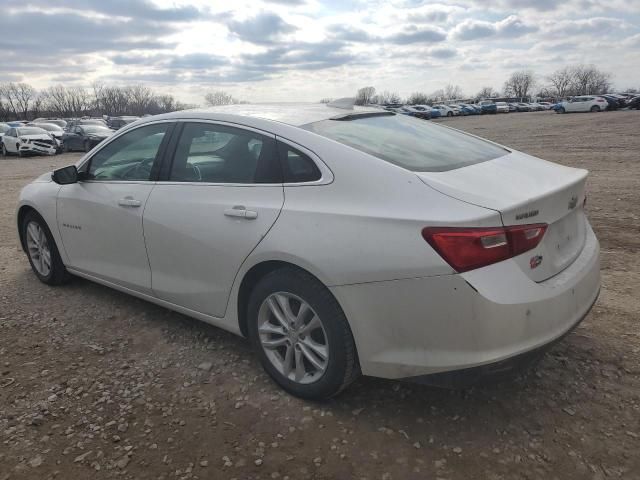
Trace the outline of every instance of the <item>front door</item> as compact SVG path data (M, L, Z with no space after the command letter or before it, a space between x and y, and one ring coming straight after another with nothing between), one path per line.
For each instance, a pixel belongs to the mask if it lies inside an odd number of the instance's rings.
M151 275L145 248L142 224L142 213L155 184L154 176L161 157L160 153L173 124L165 122L142 126L115 138L94 154L80 169L83 180L74 184L62 186L57 198L58 225L71 268L145 293L151 293Z
M159 298L195 311L218 317L224 316L231 288L241 264L267 233L276 220L284 202L284 195L274 137L250 130L209 122L185 123L166 179L159 181L149 197L144 215L144 227L147 250L152 272L152 289Z

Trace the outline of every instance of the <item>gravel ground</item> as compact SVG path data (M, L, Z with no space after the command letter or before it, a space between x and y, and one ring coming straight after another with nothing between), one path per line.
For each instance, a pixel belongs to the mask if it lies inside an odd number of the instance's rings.
M38 282L17 245L13 213L19 189L39 173L74 162L79 154L29 159L0 159L0 480L115 478L138 479L350 479L640 479L640 296L639 177L640 111L592 114L558 115L547 112L447 119L441 121L553 161L590 170L588 212L602 245L603 291L593 311L575 332L555 346L531 373L496 385L461 391L450 391L364 377L333 402L318 404L289 397L270 382L244 340L165 309L80 279L65 287L51 288Z

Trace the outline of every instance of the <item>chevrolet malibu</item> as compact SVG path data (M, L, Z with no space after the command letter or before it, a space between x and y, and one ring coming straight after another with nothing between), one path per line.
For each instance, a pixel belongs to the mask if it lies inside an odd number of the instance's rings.
M450 128L384 110L355 107L340 102L328 105L235 105L207 111L184 111L141 119L127 126L86 154L78 163L43 175L22 189L17 210L18 236L36 277L48 285L61 285L74 275L103 284L249 338L266 372L286 391L305 398L322 399L339 393L361 374L447 385L464 384L529 363L545 348L572 330L588 313L599 293L599 246L584 211L586 171L554 164Z

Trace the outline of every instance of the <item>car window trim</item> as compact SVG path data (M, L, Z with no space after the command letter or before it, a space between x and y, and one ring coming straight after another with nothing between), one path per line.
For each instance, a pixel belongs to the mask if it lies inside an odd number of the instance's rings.
M170 174L178 144L186 123L205 123L243 130L249 131L271 139L277 143L277 136L270 132L241 124L232 122L194 118L185 118L175 120L178 125L174 130L174 136L166 151L161 168L161 175L157 181L163 185L187 185L210 186L233 187L281 187L285 184L281 182L273 183L256 183L202 182L185 182L169 180Z
M172 119L170 120L159 120L138 125L134 128L124 130L120 130L115 134L109 137L108 141L101 145L90 157L81 160L77 168L79 172L85 172L90 166L92 160L101 150L121 136L138 129L144 127L157 124L165 123L170 124L160 144L154 165L152 167L149 180L98 180L90 179L80 180L84 183L94 183L143 184L156 183L161 169L155 165L161 165L165 154L165 149L176 127L176 122Z
M321 173L321 177L317 180L304 182L284 182L283 185L287 187L297 187L310 186L325 185L333 183L334 179L334 176L332 171L316 153L297 143L286 138L276 135L276 140L288 145L293 148L300 151L307 156L314 162Z

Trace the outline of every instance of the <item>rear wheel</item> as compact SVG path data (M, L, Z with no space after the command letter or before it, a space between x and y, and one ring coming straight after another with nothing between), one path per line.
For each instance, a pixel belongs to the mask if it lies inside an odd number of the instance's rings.
M566 111L564 107L561 107L557 109L557 113L562 114L566 113Z
M65 153L71 152L70 151L67 142L62 141L62 152Z
M598 112L600 111L600 107L596 105L595 105L591 107L590 111L593 112Z
M447 117L449 117L453 116L453 112L449 111L448 113L447 111Z
M7 155L8 157L9 153L6 148L6 147L3 142L2 145L2 155L6 157Z
M294 268L284 268L267 274L256 286L251 295L248 308L249 335L263 367L276 383L291 394L304 398L317 400L326 399L338 394L358 376L359 372L354 341L345 316L337 301L325 286L309 274Z
M59 285L65 283L70 280L70 275L67 271L60 256L54 239L45 221L35 211L31 211L25 217L22 223L22 236L26 249L27 255L33 271L41 282L50 285Z

